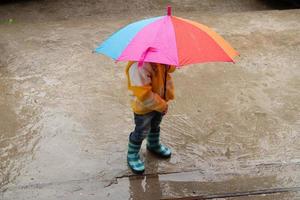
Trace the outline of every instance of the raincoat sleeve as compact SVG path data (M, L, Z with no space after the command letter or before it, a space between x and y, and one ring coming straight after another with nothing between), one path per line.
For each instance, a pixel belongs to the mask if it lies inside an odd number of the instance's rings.
M138 67L137 63L135 63L130 67L128 75L130 80L131 90L133 94L146 108L160 112L162 112L166 109L167 105L166 101L163 99L157 94L153 92L152 93L152 88L151 77L153 73L153 69L149 63L144 63L143 67Z

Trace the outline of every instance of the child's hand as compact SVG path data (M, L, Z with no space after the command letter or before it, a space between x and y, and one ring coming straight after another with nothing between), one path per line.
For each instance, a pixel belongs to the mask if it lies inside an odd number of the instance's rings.
M167 103L166 108L162 113L163 116L167 114L168 110L168 105Z

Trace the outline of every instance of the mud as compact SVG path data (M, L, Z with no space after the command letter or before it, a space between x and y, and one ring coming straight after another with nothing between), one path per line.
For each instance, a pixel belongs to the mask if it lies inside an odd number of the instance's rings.
M186 1L185 8L177 6L177 15L204 23L212 27L229 41L242 54L235 64L213 63L189 66L179 70L174 75L176 90L176 100L170 104L170 110L162 125L162 140L174 150L171 160L158 160L143 150L142 155L146 163L146 177L132 176L125 163L128 133L133 129L132 115L129 105L124 72L124 63L115 63L108 58L91 53L97 44L118 28L138 19L157 14L165 3L161 2L151 4L145 14L136 12L128 17L119 17L113 9L112 14L103 15L82 11L80 16L72 18L72 9L85 9L71 4L68 12L60 14L60 8L52 15L51 6L56 7L58 2L53 2L43 17L34 7L41 6L38 1L28 2L28 7L22 7L15 23L0 23L0 178L1 190L0 199L168 199L195 196L208 199L299 199L300 131L300 72L299 65L300 37L299 10L267 11L268 5L245 1L243 6L235 1L226 4L228 9L216 6L218 1L199 1L201 9L203 4L212 9L206 12L193 11L189 6L194 5L195 1ZM254 195L239 197L232 194L252 191ZM11 3L0 7L9 11ZM3 19L11 16L6 13L0 12ZM267 194L255 194L260 191L272 191ZM60 16L68 13L70 17L65 18ZM26 13L25 8L35 12ZM28 23L35 15L37 19ZM95 9L101 6L95 3ZM235 3L237 12L233 12Z

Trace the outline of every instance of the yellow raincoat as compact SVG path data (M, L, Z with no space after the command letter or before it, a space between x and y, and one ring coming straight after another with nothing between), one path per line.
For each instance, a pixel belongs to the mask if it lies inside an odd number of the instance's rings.
M135 114L145 114L154 111L162 112L166 109L168 100L174 100L174 87L171 75L169 73L174 72L176 68L173 66L171 66L167 69L166 65L155 63L144 63L142 67L138 67L138 62L129 62L126 68L126 73L128 81L128 88L131 94L132 98L131 102L131 106ZM167 76L166 99L164 99L164 88L165 74L165 70L168 70Z

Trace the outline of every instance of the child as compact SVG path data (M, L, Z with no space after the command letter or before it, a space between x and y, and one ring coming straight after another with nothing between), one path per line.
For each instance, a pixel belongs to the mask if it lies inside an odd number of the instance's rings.
M169 158L171 155L171 150L167 147L160 143L159 136L160 138L160 124L164 115L168 112L168 101L174 99L174 89L172 79L169 73L175 72L175 67L156 63L144 63L139 67L137 62L129 62L126 69L126 72L128 80L128 87L132 97L131 104L134 114L135 128L129 137L127 160L129 166L133 172L139 174L145 172L144 163L140 160L139 153L143 141L147 136L147 149L151 152L163 158Z

